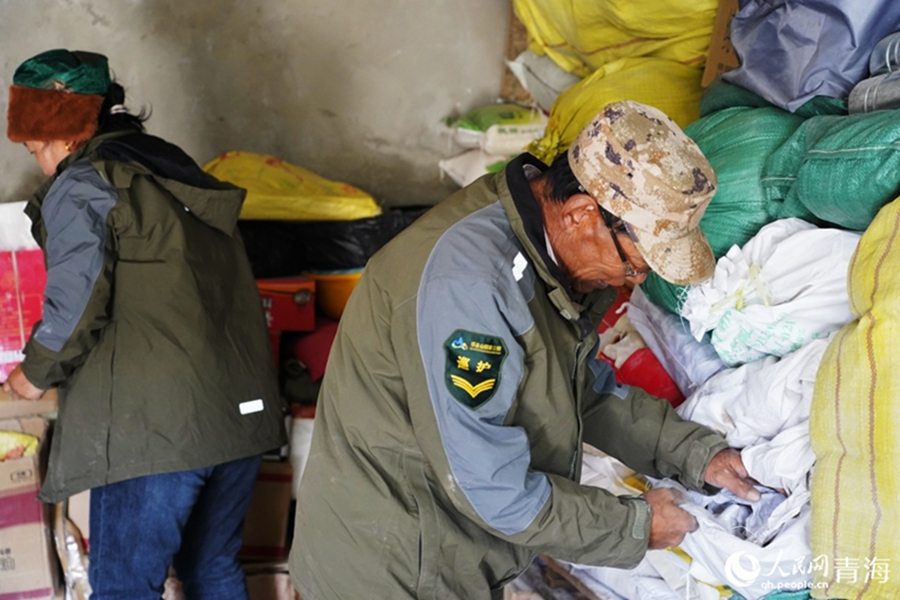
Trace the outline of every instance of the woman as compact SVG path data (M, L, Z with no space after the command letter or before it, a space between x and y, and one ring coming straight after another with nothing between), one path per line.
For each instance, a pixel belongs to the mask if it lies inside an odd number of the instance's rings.
M50 50L25 61L14 73L8 110L8 138L23 143L49 178L27 205L35 236L44 250L48 274L43 315L25 349L25 359L3 385L12 396L35 400L48 388L59 387L59 412L51 443L49 465L39 498L52 503L91 488L90 541L90 580L94 600L160 598L169 565L173 564L189 599L247 598L238 558L243 523L262 453L284 444L283 412L262 307L236 225L245 191L207 176L180 148L144 133L144 116L127 113L122 86L110 81L107 58L94 53Z

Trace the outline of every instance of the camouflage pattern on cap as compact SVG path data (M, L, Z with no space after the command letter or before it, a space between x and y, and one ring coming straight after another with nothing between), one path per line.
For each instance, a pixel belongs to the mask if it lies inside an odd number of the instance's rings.
M665 280L680 285L700 283L711 277L715 267L715 257L698 224L715 192L717 181L715 173L700 149L669 117L656 108L632 101L623 101L609 104L579 135L568 151L569 163L578 181L603 208L625 221L637 238L636 244L647 264Z

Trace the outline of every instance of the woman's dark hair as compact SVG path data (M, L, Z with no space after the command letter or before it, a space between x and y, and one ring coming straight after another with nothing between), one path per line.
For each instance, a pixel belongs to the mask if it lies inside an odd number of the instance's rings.
M549 197L554 201L560 203L564 203L572 196L583 191L568 162L568 153L564 152L555 158L548 169L543 173L542 177L546 183Z
M111 113L111 109L118 105L124 105L125 99L125 91L121 85L114 81L110 85L102 104L98 118L98 125L95 135L103 134L117 131L130 130L141 132L145 130L143 123L149 118L150 113L143 108L139 114L135 115L124 112Z

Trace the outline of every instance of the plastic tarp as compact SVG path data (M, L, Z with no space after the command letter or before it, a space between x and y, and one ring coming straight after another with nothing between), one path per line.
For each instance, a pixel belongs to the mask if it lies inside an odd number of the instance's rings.
M732 21L730 39L742 65L722 75L723 79L758 93L776 105L793 111L815 96L846 98L855 84L867 76L871 51L881 38L900 29L900 3L893 0L871 0L863 3L858 0L741 0L739 11Z
M863 235L849 273L850 305L856 319L839 331L830 344L820 366L814 392L810 422L811 439L817 461L811 484L813 514L811 538L814 555L823 555L831 569L816 573L815 583L827 587L813 590L819 598L864 598L868 600L900 599L900 580L894 571L900 552L900 414L900 367L896 343L900 334L900 286L900 202L894 201L881 210Z

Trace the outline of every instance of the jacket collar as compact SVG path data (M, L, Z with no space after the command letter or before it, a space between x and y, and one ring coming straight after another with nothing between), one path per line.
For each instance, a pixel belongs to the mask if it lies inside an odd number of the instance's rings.
M548 166L529 153L523 153L509 162L505 168L503 180L506 185L508 194L501 194L501 199L513 230L532 260L538 275L548 286L550 300L564 318L579 326L582 337L586 336L594 329L581 302L592 302L597 293L587 294L578 294L571 289L560 268L551 258L547 250L543 221L538 202L534 196L529 181L524 172L525 165L533 165L543 172Z
M25 209L26 214L36 223L40 217L40 208L46 195L61 173L78 160L89 159L100 174L114 187L125 188L130 186L132 178L137 175L149 175L172 194L199 219L229 235L234 232L247 190L217 180L206 174L180 149L154 137L131 130L125 130L96 136L61 161L54 176L49 178L30 199ZM111 141L109 151L100 152L100 146Z
M25 211L34 221L34 213L39 214L41 206L45 197L61 173L72 164L77 161L92 154L100 144L107 140L122 136L128 133L128 131L120 131L94 137L63 159L57 166L55 174L48 178L35 192L28 201Z

